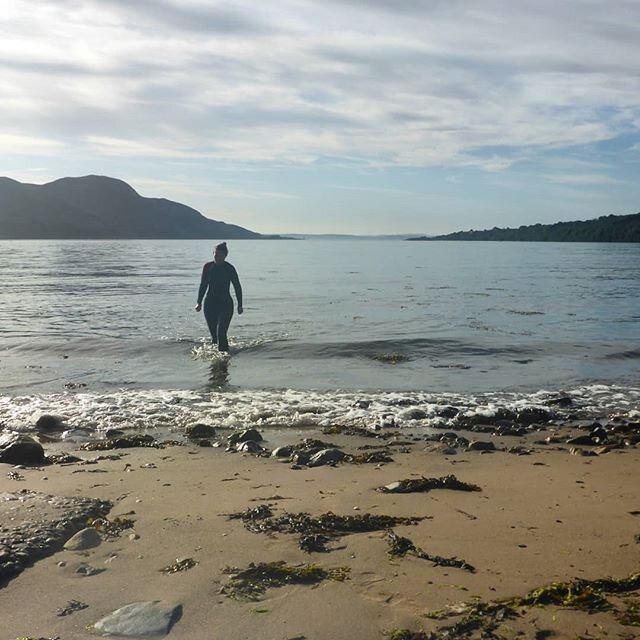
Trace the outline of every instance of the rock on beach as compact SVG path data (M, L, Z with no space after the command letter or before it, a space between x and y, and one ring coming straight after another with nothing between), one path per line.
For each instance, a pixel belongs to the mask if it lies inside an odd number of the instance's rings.
M94 624L94 629L106 635L115 635L131 637L158 636L166 635L180 618L182 614L182 606L169 604L159 601L149 601L145 602L137 602L126 605L114 611Z
M0 436L0 463L4 463L16 465L35 465L45 463L44 449L40 443L30 436L17 433L9 433L4 435Z

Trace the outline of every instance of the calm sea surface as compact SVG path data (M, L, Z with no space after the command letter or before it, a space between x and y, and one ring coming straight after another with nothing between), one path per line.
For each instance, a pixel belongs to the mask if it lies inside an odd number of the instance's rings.
M487 243L326 240L230 242L229 261L237 267L244 289L245 314L234 318L230 329L232 356L227 362L208 346L204 316L193 312L202 264L211 258L213 241L0 241L0 393L5 402L40 411L57 402L64 409L69 395L76 394L74 402L127 404L122 398L151 398L161 395L210 401L213 393L228 403L246 401L268 414L264 399L305 392L307 398L359 393L486 394L497 393L534 394L542 389L614 388L620 397L640 384L640 244Z

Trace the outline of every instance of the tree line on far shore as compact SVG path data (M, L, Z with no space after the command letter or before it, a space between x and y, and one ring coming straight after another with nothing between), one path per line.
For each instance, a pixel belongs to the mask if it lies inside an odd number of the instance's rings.
M640 213L628 215L609 215L590 220L582 221L560 222L552 224L538 224L513 228L496 228L479 231L473 230L456 232L451 234L428 237L424 236L408 239L412 240L454 240L487 241L537 241L560 242L640 242Z

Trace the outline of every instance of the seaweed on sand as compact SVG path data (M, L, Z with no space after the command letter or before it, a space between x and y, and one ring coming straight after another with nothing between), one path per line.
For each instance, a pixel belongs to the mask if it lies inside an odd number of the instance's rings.
M379 488L379 491L385 493L398 493L427 492L437 489L444 489L473 492L482 490L479 486L458 480L455 475L449 475L438 478L430 478L422 477L418 479L404 479Z
M341 567L330 569L325 569L315 564L289 565L282 561L266 563L250 564L246 569L228 568L223 572L230 576L230 581L220 589L220 593L235 599L257 601L268 589L295 584L316 584L327 579L342 581L348 579L349 567Z
M150 435L146 434L134 434L132 435L120 436L103 440L82 444L81 449L91 451L98 451L116 449L140 447L150 448L159 448L163 446Z
M253 532L270 534L277 533L301 534L301 548L306 551L327 551L324 547L328 539L322 543L318 540L312 540L308 536L323 536L336 539L349 534L385 530L398 525L415 525L426 517L400 517L370 514L348 515L338 515L328 512L316 517L304 512L296 513L285 512L281 515L273 517L266 515L266 510L260 512L262 517L247 517L250 513L257 512L258 508L227 515L229 519L237 518L241 519L248 530Z
M134 527L135 521L129 518L117 516L112 520L107 519L106 517L100 518L89 518L87 522L87 526L95 528L98 531L109 537L117 537L124 531Z
M265 533L271 532L307 534L316 533L337 536L361 532L369 532L388 529L390 527L400 525L415 525L426 517L398 517L365 513L360 515L339 515L329 512L316 517L304 512L296 513L286 512L279 516L257 520L244 520L245 525L250 531Z
M384 451L370 451L366 453L356 454L349 456L349 461L355 464L364 464L385 463L394 462L393 458Z
M167 566L160 570L160 572L166 575L173 574L184 571L188 570L196 566L198 562L191 558L183 558L181 559L176 559L175 562Z
M454 634L459 633L461 629L470 628L488 631L494 628L496 620L506 617L514 617L518 615L516 608L555 606L564 608L577 609L591 613L598 612L612 612L622 625L640 625L639 609L632 605L622 612L604 597L608 594L624 594L640 590L640 572L625 578L617 580L609 578L594 580L579 579L568 582L555 582L533 590L524 596L492 602L480 602L431 613L426 616L436 619L440 619L464 614L464 618L454 625L441 630L448 633L447 637L459 637Z
M474 573L476 568L464 561L457 558L446 558L439 556L430 554L414 544L409 538L398 536L393 530L389 529L386 533L387 540L389 544L388 556L392 558L397 558L404 557L408 554L415 555L413 556L433 562L434 566L438 566L459 568Z
M394 629L383 633L390 640L431 640L432 636L431 634L427 635L425 632L419 631L411 631L407 629Z
M377 431L368 428L351 425L331 425L323 428L322 432L326 435L338 435L357 436L367 438L387 439L399 435L399 432Z
M329 551L326 546L330 542L330 538L321 534L307 534L301 536L299 540L299 547L304 551L308 553L317 552L325 552Z
M247 508L245 511L226 514L229 520L236 519L240 519L245 523L273 517L273 512L271 508L267 503L254 507Z

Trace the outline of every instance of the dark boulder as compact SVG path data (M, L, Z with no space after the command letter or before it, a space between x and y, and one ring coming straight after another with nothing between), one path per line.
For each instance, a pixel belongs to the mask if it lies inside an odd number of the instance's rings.
M15 433L11 433L0 436L0 463L16 465L32 465L43 464L45 461L44 449L40 443L30 436Z
M515 422L527 426L535 424L543 424L555 418L555 414L551 411L543 408L530 407L519 410L516 415Z
M441 408L436 411L436 415L439 417L452 419L458 415L459 411L457 408L450 406L446 406Z
M468 445L467 449L473 451L495 451L496 449L495 444L490 441L471 441Z
M315 467L334 464L343 461L347 457L346 454L338 449L333 448L331 449L325 449L318 452L311 456L308 463L308 467Z
M36 428L40 431L61 431L67 428L62 417L48 414L43 414L37 419L36 424Z
M571 397L565 396L549 399L546 403L550 406L567 407L572 405L573 401Z
M257 430L253 429L248 429L242 431L236 432L232 434L228 437L228 441L230 445L234 445L241 442L253 441L254 442L259 442L263 441L263 437Z
M186 428L185 433L186 437L190 439L196 439L211 438L215 437L216 433L215 429L211 426L206 424L200 423L196 423L198 424L191 425Z

